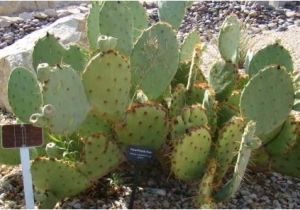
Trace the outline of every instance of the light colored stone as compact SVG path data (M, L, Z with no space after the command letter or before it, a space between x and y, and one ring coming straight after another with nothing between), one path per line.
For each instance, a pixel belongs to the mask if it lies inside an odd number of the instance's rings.
M19 14L19 17L25 20L28 20L33 18L33 13L27 12L23 12Z
M0 16L0 27L7 27L11 25L13 23L15 23L19 21L22 21L23 19L19 17L12 17L4 16Z
M45 14L51 17L53 17L57 15L57 13L55 9L46 9L44 12Z
M47 31L57 37L58 37L63 44L67 44L76 42L80 45L86 45L86 38L85 25L86 15L81 14L77 14L66 17L60 19L48 26L24 37L13 44L1 50L0 51L0 107L1 107L11 112L7 97L7 84L10 73L12 69L18 66L23 66L32 69L32 53L35 42L40 38L46 35Z

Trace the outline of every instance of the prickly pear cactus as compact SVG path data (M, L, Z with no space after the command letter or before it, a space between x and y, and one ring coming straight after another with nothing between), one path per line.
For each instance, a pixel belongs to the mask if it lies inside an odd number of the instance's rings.
M79 172L78 172L74 166L64 161L52 159L42 158L38 158L32 163L31 170L33 179L33 183L37 191L42 192L48 191L52 193L56 197L59 199L66 197L72 196L77 194L86 188L89 184L88 180Z
M173 28L177 30L179 27L182 21L186 11L186 8L192 5L193 2L191 1L182 1L178 2L172 1L159 1L158 4L159 13L159 17L161 21L170 23L173 27Z
M76 45L72 45L66 48L58 42L58 39L48 32L46 36L38 40L34 47L32 58L33 66L35 70L40 63L47 63L51 66L59 65L64 63L71 65L74 70L81 72L84 68L87 62L87 56L85 51Z
M135 104L137 105L132 105L126 114L126 118L124 122L116 124L115 129L119 141L126 146L131 145L136 145L145 146L154 149L159 149L165 142L167 137L168 131L168 127L167 116L166 111L159 105L153 104Z
M219 50L221 55L224 60L229 62L236 63L238 60L238 50L241 33L241 29L240 24L237 17L238 16L232 15L226 18L221 27L220 34L219 32L218 44Z
M234 87L236 79L237 79L237 72L234 65L231 63L220 62L222 61L215 63L209 73L208 81L210 86L213 88L216 94L216 98L219 100L223 100L227 98L231 93Z
M215 158L217 162L217 171L215 177L216 180L220 182L230 166L231 166L234 157L236 156L240 146L240 142L242 138L244 127L244 123L242 118L234 117L229 121L224 125L224 126L219 132L218 139L216 144L215 153Z
M174 90L172 94L172 99L170 108L169 112L169 116L171 117L175 117L180 114L180 113L186 102L186 89L184 85L182 84L178 84Z
M183 42L180 46L180 63L190 62L192 59L194 49L196 45L200 43L200 38L199 34L195 31L192 31L186 36Z
M250 61L247 69L247 72L251 77L257 73L261 70L269 65L280 65L284 66L287 72L291 72L294 70L292 58L288 50L286 50L278 41L273 44L269 45L264 48L259 50L253 57Z
M80 125L85 119L89 111L90 106L89 105L85 94L84 89L79 76L71 67L68 66L52 67L50 71L50 77L48 81L43 83L43 101L45 105L42 111L42 113L38 113L31 116L31 122L39 126L40 121L45 121L41 124L47 124L44 126L48 127L51 132L59 134L64 135L72 134Z
M100 53L96 55L90 60L85 69L82 76L82 81L89 101L91 105L91 108L94 114L103 119L108 119L113 121L118 120L124 117L125 112L129 102L129 95L131 78L130 71L130 66L127 60L117 52L111 50L106 52Z
M8 85L8 97L9 103L14 113L22 122L27 123L29 122L31 114L35 113L40 111L42 104L42 96L40 88L35 75L29 70L25 68L19 67L14 69L11 74L9 78Z
M116 2L110 1L106 1L102 7L99 14L99 24L100 34L103 35L110 36L118 38L118 43L116 49L121 53L125 55L129 56L132 50L133 46L133 16L129 8L125 5L128 3L120 1Z
M247 124L242 137L242 141L241 141L237 159L232 177L214 196L215 201L219 202L227 199L234 195L238 189L243 178L250 158L252 150L256 149L260 147L262 142L261 141L255 134L256 125L255 122L251 121L247 123Z
M276 135L275 130L279 129L287 118L292 108L294 100L294 93L292 80L285 68L280 66L270 66L259 72L249 80L249 81L242 92L240 100L240 105L241 113L247 122L251 120L257 122L256 135L262 139L263 143L265 143L269 140Z
M137 41L134 47L130 60L132 68L132 83L134 89L142 89L145 94L151 99L155 99L159 97L165 91L175 75L178 67L179 56L178 49L178 44L176 38L176 34L168 24L164 23L158 23L145 30L142 34Z
M84 147L83 162L77 163L77 167L80 172L85 175L88 180L94 180L103 176L110 172L114 168L118 166L123 160L122 154L115 142L110 141L110 137L106 134L100 133L95 133L90 137L84 140Z
M209 131L204 127L201 127L193 129L181 139L174 142L174 147L173 151L171 155L171 169L177 178L181 180L186 181L194 180L201 177L203 175L205 168L208 155L210 150L211 144L211 137Z
M211 89L210 91L209 89L205 91L203 99L202 105L206 110L207 115L208 119L208 123L211 130L211 133L214 134L216 130L217 126L217 102L215 99L215 94Z
M299 125L299 121L296 120L295 116L291 115L287 120L283 126L283 127L279 134L266 145L267 152L273 155L283 155L289 152L296 145L297 141L297 139L300 127Z

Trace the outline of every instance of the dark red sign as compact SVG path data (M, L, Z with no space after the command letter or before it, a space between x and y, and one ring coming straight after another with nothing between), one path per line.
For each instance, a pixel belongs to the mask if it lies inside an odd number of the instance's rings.
M34 147L41 146L43 143L43 132L42 128L32 126L31 124L17 124L13 125L6 125L2 126L2 147L5 148L11 148L30 147Z

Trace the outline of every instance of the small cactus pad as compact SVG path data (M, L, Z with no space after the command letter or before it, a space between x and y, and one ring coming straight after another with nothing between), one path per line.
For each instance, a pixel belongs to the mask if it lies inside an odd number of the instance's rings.
M143 6L139 1L127 1L126 4L128 8L129 8L133 18L133 41L135 42L143 31L145 29L148 27L148 17L144 7Z
M213 91L209 89L207 89L204 94L202 105L206 111L206 112L208 119L208 123L211 130L211 132L213 135L217 127L217 102L215 99L215 95Z
M150 29L145 30L136 43L133 51L131 56L132 74L132 78L133 88L136 89L136 87L143 90L146 95L151 99L156 99L165 91L175 75L178 67L179 56L178 49L178 45L175 32L171 28L168 24L164 23L158 23L148 28Z
M117 38L103 35L100 35L97 40L97 45L99 50L103 52L107 52L106 51L115 49L117 45L118 41L118 39Z
M57 198L62 198L72 196L77 194L83 190L88 186L88 182L86 178L79 172L76 169L73 165L70 165L66 162L59 160L50 159L44 158L39 158L34 160L32 164L31 168L33 179L33 183L36 189L40 191L49 191L53 193Z
M158 1L159 17L162 22L167 22L171 24L176 31L179 27L182 21L186 11L186 8L192 5L193 2L191 1L182 1L178 2L172 1Z
M207 167L205 173L202 178L198 188L199 190L198 194L195 200L196 205L199 206L204 207L204 205L211 205L213 202L212 197L213 189L213 185L214 177L216 173L217 165L217 161L214 159L209 159L208 162Z
M171 169L177 178L185 181L194 180L199 178L203 175L205 168L208 155L210 150L211 144L211 137L208 130L204 127L200 127L200 128L193 130L188 134L187 134L180 140L174 142L174 149L171 155Z
M199 32L193 31L186 36L183 42L180 46L180 63L184 63L189 62L193 59L192 58L195 46L199 44L200 42L200 37L198 33Z
M263 143L265 143L269 140L269 136L273 131L281 126L287 118L292 108L294 100L294 92L293 87L292 80L287 71L283 67L279 66L270 66L261 71L251 78L247 84L242 92L240 102L240 107L242 116L248 121L252 120L257 122L256 135L262 139Z
M87 36L89 43L89 45L90 49L95 50L97 49L97 41L99 34L100 36L99 19L99 14L102 8L104 2L94 1L92 1L92 6L89 11L89 13L87 19Z
M185 107L181 110L182 112L181 116L177 116L176 119L172 119L172 124L171 135L172 139L176 139L185 134L187 130L192 128L194 127L203 126L207 126L208 120L205 111L200 104L196 104L198 105L193 105L189 107Z
M276 43L269 45L264 48L260 50L254 55L249 64L247 71L248 73L251 77L257 73L261 70L269 65L281 65L285 67L287 72L292 72L294 67L293 68L293 63L292 58L288 50L287 50L281 45L277 42Z
M92 136L84 140L84 149L83 162L79 162L77 166L79 171L85 175L90 180L94 180L101 177L105 175L120 164L123 159L122 154L115 142L108 141L110 139L103 134L93 134Z
M71 67L67 66L61 66L52 68L50 78L44 85L43 90L43 96L44 104L50 104L55 110L53 116L47 117L44 115L48 120L48 125L50 130L55 133L65 135L72 134L79 126L85 119L88 113L89 109L89 105L85 94L84 89L79 76Z
M100 53L96 55L91 59L83 73L82 78L86 93L89 101L92 107L92 111L101 118L106 118L112 120L117 120L122 118L126 110L129 100L130 83L131 79L130 70L130 66L128 62L120 55L114 51L109 51L105 53Z
M133 47L133 16L128 7L126 7L126 2L118 1L106 1L103 6L100 12L99 17L99 22L100 34L114 37L118 38L118 43L116 49L121 53L128 56L131 52Z
M57 40L53 35L46 33L48 34L44 37L38 40L34 47L34 48L32 56L32 60L34 69L38 69L37 68L40 63L48 63L50 67L51 66L59 65L63 63L71 65L71 67L75 70L79 72L82 71L87 61L87 57L86 52L78 46L74 45L72 45L68 48L66 48L58 42L58 38Z
M215 178L218 182L222 181L223 176L224 176L228 169L230 167L234 157L237 155L242 137L244 125L243 118L233 117L231 120L226 123L224 127L220 130L217 143L216 145L216 149L215 158L217 162L217 172L215 176Z
M183 84L178 84L174 90L172 94L172 98L171 105L170 109L169 114L170 117L174 117L180 114L181 111L186 102L186 90Z
M39 112L42 105L42 97L40 88L35 75L27 69L21 67L17 67L19 68L14 69L11 74L9 78L8 85L8 95L9 103L15 115L24 123L28 123L30 118L31 114Z
M92 112L90 112L87 116L86 118L77 130L79 136L84 137L88 137L95 133L110 132L111 130L111 128L109 124Z
M163 145L166 140L168 132L167 115L165 111L162 107L158 105L142 104L134 105L127 111L126 119L124 123L116 124L115 129L119 141L127 146L128 145L137 145L149 147L153 149L159 149Z
M222 57L225 61L236 63L238 58L238 50L241 33L241 29L240 24L238 19L236 15L231 15L226 18L221 27L220 34L219 32L218 44L219 50Z
M223 100L227 98L231 94L232 90L233 90L237 75L237 72L234 65L231 63L227 63L219 61L215 63L209 73L209 77L208 80L209 84L214 90L216 94L216 98L219 100Z
M294 147L297 142L297 139L300 127L298 121L296 121L295 116L291 115L288 119L284 124L282 129L278 135L267 144L266 148L268 153L272 154L273 155L283 155L287 153Z

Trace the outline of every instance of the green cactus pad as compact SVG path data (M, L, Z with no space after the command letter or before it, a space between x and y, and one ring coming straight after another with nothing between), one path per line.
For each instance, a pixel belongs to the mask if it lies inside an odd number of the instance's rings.
M257 124L256 135L262 139L263 143L265 143L271 138L270 134L281 126L287 118L292 108L294 100L294 92L293 87L292 80L287 71L282 67L278 66L272 66L264 69L251 78L245 87L241 95L240 104L241 113L246 121L254 120Z
M102 134L94 134L85 140L84 141L85 148L84 149L83 162L77 163L78 170L86 176L90 180L94 180L103 176L110 172L114 168L118 166L123 160L122 153L118 147L114 142L109 141L109 139L106 135Z
M297 142L297 136L299 132L300 127L298 121L296 121L295 116L291 115L288 119L283 126L283 127L279 134L266 145L267 152L273 155L283 155L287 153L294 147Z
M294 68L292 58L288 50L287 50L279 43L277 42L275 43L267 46L256 53L251 60L248 67L247 72L251 77L257 73L261 70L265 68L269 65L281 65L285 67L287 72L292 72Z
M43 192L35 191L34 194L35 200L37 203L39 208L42 209L53 209L57 202L59 202L60 199L55 196L52 192L46 191L48 192Z
M215 96L214 92L209 89L207 89L204 94L202 105L206 110L206 112L208 119L208 123L211 130L211 133L214 134L217 127L217 101L215 100Z
M221 55L224 60L229 62L236 63L238 58L238 50L241 33L241 29L239 20L238 20L237 16L233 15L231 15L226 18L221 27L221 28L218 39L218 44L219 50Z
M15 115L24 123L28 123L30 118L31 114L39 112L42 105L42 97L40 88L35 75L29 70L21 67L18 67L13 70L9 78L8 85L8 97L9 103Z
M129 56L132 50L133 46L133 17L130 9L126 6L127 2L118 1L112 2L114 1L106 1L103 6L100 12L99 17L99 22L100 34L114 37L118 38L118 43L116 49L121 53L125 55Z
M90 112L87 116L83 123L80 126L77 131L80 137L88 137L95 133L110 132L111 130L111 128L109 124L92 112Z
M50 78L44 85L43 90L43 96L44 104L50 104L55 108L55 112L52 117L47 117L48 123L49 128L51 132L59 134L64 135L72 134L80 125L85 119L87 115L89 110L89 106L80 77L71 67L67 66L61 66L52 68Z
M208 81L210 86L215 90L217 100L223 100L227 98L231 93L234 87L237 75L237 72L234 65L230 63L221 62L220 61L215 63L209 73Z
M132 83L134 89L142 89L145 94L151 99L156 99L165 91L175 75L178 67L179 56L178 53L178 45L175 32L171 28L168 24L164 23L157 23L148 29L144 31L136 43L133 51L131 56L132 74Z
M198 105L193 105L189 107L185 107L182 111L182 112L181 116L178 116L172 120L171 137L172 139L176 139L185 134L187 130L192 128L194 127L203 126L207 126L208 122L208 120L205 111L200 104L196 104ZM184 109L188 110L189 114L188 118L184 116Z
M182 21L186 11L186 8L192 5L193 2L191 1L177 1L179 2L171 1L158 1L159 17L162 22L166 22L171 24L176 31L179 27Z
M216 173L217 166L217 162L215 159L211 159L209 160L208 161L207 168L204 175L203 176L198 188L199 190L198 194L195 200L196 205L199 206L200 206L206 209L207 206L211 206L213 203L212 197L213 189L213 185L214 177L217 172Z
M180 63L184 63L189 62L193 59L192 58L195 46L198 44L200 44L200 37L197 31L191 31L186 37L183 42L180 46Z
M215 178L218 182L222 181L223 176L224 176L228 169L230 167L234 157L237 155L242 137L244 125L243 118L234 117L229 121L225 124L225 125L219 132L218 140L216 146L215 154L215 158L217 162L217 171L215 177Z
M211 137L208 130L204 127L200 127L200 128L192 130L189 134L187 134L180 140L174 142L174 148L173 152L171 156L171 169L177 178L181 180L186 181L194 180L199 178L203 175L205 168L208 155L210 150L211 144Z
M89 43L89 45L90 49L95 50L97 49L97 40L100 34L99 21L99 14L102 8L104 2L94 1L92 1L92 6L90 9L87 19L87 36Z
M181 111L186 102L186 89L183 84L178 84L174 90L172 94L172 98L171 105L170 109L169 114L170 117L174 117L180 114Z
M75 167L66 162L59 160L50 159L44 158L40 158L35 160L32 164L31 169L33 179L33 183L36 189L40 191L49 191L53 193L56 197L60 199L66 197L74 196L86 188L89 184L87 179L79 172L75 168Z
M188 89L187 96L187 104L190 105L198 103L202 103L203 99L204 99L204 95L206 91L206 90L210 88L207 83L198 82L197 81L189 91Z
M85 51L76 45L72 45L68 48L66 48L62 45L59 42L52 34L47 34L46 36L38 40L34 47L32 58L33 66L35 70L40 63L47 63L51 66L59 65L63 63L71 65L72 68L79 72L83 70L85 65L87 61L87 56Z
M127 7L129 7L131 13L133 18L133 38L134 42L136 41L143 31L145 29L148 27L148 17L144 7L143 6L139 1L130 1L126 2Z
M191 132L187 134L180 140L174 141L174 148L173 152L171 156L172 170L176 177L182 180L186 181L201 177L205 166L206 161L210 148L211 143L211 139L210 135L208 131L204 126L199 128L194 128ZM187 154L186 151L190 151Z
M89 101L92 107L92 111L101 118L115 121L120 119L124 117L125 112L129 102L129 95L131 80L130 70L130 66L126 59L114 51L109 51L105 53L100 53L95 56L91 59L83 73L82 78L86 93Z
M138 104L132 106L127 112L126 119L124 122L116 124L115 129L119 141L127 146L130 145L137 145L149 147L153 149L159 149L163 145L167 138L168 130L167 115L165 111L161 106L153 104Z

